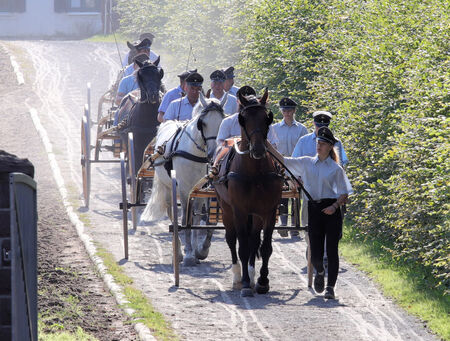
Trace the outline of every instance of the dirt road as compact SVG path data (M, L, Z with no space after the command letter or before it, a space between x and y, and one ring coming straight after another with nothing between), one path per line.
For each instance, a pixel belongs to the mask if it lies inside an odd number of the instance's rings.
M283 239L274 233L273 252L269 266L271 289L267 295L257 295L252 298L241 298L239 292L231 290L230 255L222 232L215 231L210 255L206 261L194 268L181 268L180 288L173 286L171 259L171 236L168 232L168 220L156 224L139 226L136 233L130 233L130 257L128 261L123 259L121 210L117 207L120 200L120 171L117 164L102 164L92 166L92 188L90 209L86 210L81 199L80 146L80 125L83 105L86 101L85 88L87 82L92 82L92 102L94 109L101 93L105 91L114 78L118 68L114 44L78 42L19 41L5 44L15 56L25 76L25 83L31 85L33 92L17 105L27 111L35 109L53 147L53 152L62 174L70 202L85 224L85 230L94 240L113 253L135 284L171 322L183 340L239 340L325 340L436 340L419 321L403 312L389 299L382 296L380 292L366 276L342 261L336 292L339 299L326 301L307 287L305 252L305 243L297 239ZM4 115L8 125L18 132L22 129L10 115ZM22 155L26 158L27 144L21 143Z

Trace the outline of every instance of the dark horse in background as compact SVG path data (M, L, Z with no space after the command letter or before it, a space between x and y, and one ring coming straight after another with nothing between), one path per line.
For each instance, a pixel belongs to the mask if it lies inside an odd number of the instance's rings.
M162 80L164 73L162 68L158 67L160 57L153 63L147 60L143 63L136 61L139 67L136 76L139 88L130 93L123 99L119 108L119 123L116 128L122 136L123 141L127 141L126 134L132 131L134 138L135 172L137 172L142 164L142 160L145 149L150 142L156 135L159 123L157 119L158 110L161 99L161 94Z
M239 98L242 108L238 116L242 138L239 146L235 145L234 156L229 156L228 172L214 184L219 203L223 211L223 221L226 231L226 240L232 254L233 289L237 289L242 285L241 296L253 296L253 285L257 293L264 294L269 291L268 266L269 259L272 253L272 235L276 220L276 210L281 198L282 190L282 178L273 160L266 151L266 141L269 127L273 120L273 114L266 109L268 95L267 88L260 101L254 96L244 96L239 93ZM259 280L254 285L255 263L255 257L260 253L262 260ZM238 262L236 250L236 238L239 242L239 256L242 266L242 273ZM261 230L263 230L263 240L261 245Z

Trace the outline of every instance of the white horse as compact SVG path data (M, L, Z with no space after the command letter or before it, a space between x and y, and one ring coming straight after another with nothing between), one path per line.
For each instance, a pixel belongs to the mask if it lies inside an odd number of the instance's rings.
M207 162L212 159L216 148L216 139L221 122L225 116L223 109L227 99L227 95L221 100L206 98L200 92L200 100L193 109L192 119L187 122L167 121L160 125L157 133L155 148L165 144L165 154L155 160L155 174L151 196L141 216L141 221L148 221L162 218L167 213L171 218L171 190L172 182L163 164L165 159L171 155L173 165L172 167L176 172L182 210L182 221L185 226L187 218L186 212L189 193L194 186L207 173ZM201 260L207 257L213 230L193 230L187 229L184 234L185 254L183 260L184 266L194 266ZM198 212L204 201L195 199L194 204L194 211ZM200 216L193 216L193 223L200 224ZM178 250L180 257L182 250Z

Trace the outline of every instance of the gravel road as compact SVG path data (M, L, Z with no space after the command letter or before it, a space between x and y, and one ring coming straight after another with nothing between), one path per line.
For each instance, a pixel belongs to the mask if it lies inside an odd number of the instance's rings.
M435 340L420 321L408 315L382 294L366 276L347 263L342 262L336 291L338 299L327 301L307 287L305 252L305 242L298 239L283 239L274 233L273 254L269 263L271 290L267 295L257 295L252 298L241 298L239 292L231 290L230 254L221 231L215 231L209 258L194 268L181 268L180 288L174 287L171 262L171 246L167 220L139 226L136 232L129 235L130 255L128 262L123 258L122 219L118 204L121 200L120 185L120 170L118 164L93 165L90 209L83 208L80 159L80 125L87 81L92 83L92 105L94 109L99 98L112 82L118 69L118 59L114 44L73 41L12 41L4 43L17 60L25 76L25 83L31 86L32 93L25 95L17 104L24 111L36 110L47 133L69 194L69 199L81 218L86 223L85 232L114 255L134 283L170 321L180 337L185 340L240 340L325 340ZM12 115L3 115L3 124L11 126L18 132L24 132ZM17 147L22 157L28 157L26 138ZM174 79L169 79L168 84L174 84ZM113 158L105 153L102 157ZM96 136L93 128L92 139Z

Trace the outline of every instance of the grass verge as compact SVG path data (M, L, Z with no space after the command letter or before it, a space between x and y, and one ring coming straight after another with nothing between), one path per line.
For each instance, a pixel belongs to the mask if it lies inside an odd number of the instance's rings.
M98 341L98 339L90 335L82 330L79 326L76 331L72 333L73 332L64 332L66 331L51 333L46 333L42 331L41 323L38 324L38 329L39 341Z
M133 280L126 275L121 267L117 263L112 254L105 249L98 245L97 246L97 255L101 257L108 271L108 273L112 275L117 284L123 288L123 293L129 302L126 306L136 311L133 316L136 320L136 322L140 322L144 324L151 330L153 335L156 339L161 341L172 340L178 340L178 338L171 326L169 322L166 321L161 313L157 312L142 292L132 287Z
M450 297L445 295L443 291L435 289L433 281L429 272L419 264L415 264L393 259L386 249L389 245L379 240L373 240L362 237L348 221L345 226L343 238L340 244L340 251L345 260L355 265L361 270L367 273L381 288L384 294L391 297L402 307L407 311L421 319L426 325L431 330L444 340L450 340Z
M90 37L84 40L94 42L115 42L115 38L117 41L117 42L126 43L127 40L130 40L130 38L124 35L116 33L114 38L114 34L104 35L101 34Z

